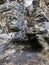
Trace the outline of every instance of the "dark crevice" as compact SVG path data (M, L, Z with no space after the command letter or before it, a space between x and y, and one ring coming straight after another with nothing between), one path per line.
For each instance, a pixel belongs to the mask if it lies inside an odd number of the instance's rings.
M11 41L13 42L14 45L14 43L17 45L18 44L18 45L24 45L26 47L23 50L25 50L25 51L32 51L32 52L41 52L43 49L42 45L38 42L38 40L35 34L34 35L27 35L28 36L28 40L27 41L17 41L15 39ZM29 46L29 48L27 46ZM32 36L34 36L32 37ZM33 37L34 37L34 38Z
M43 48L41 44L38 42L37 38L34 38L30 40L30 45L33 50L33 51L37 51L41 52Z
M30 33L28 36L28 43L29 43L31 48L32 48L33 51L39 51L39 52L43 50L43 47L42 46L38 41L36 34L31 35Z
M5 2L5 0L0 0L0 4L6 3Z
M49 38L48 37L44 37L44 38L48 44L49 46Z

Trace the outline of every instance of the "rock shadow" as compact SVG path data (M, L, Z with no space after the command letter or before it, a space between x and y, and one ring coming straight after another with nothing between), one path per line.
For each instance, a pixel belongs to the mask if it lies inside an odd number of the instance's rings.
M12 39L12 43L16 46L20 45L24 45L25 47L21 50L28 51L37 52L41 52L43 49L42 45L39 43L37 37L36 39L36 35L32 35L35 36L34 38L29 36L27 41L18 41L14 39L13 41Z

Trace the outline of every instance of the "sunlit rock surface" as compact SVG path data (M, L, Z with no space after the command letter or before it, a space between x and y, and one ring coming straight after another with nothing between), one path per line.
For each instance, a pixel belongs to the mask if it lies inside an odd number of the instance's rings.
M24 0L26 8L27 7L31 5L33 0Z

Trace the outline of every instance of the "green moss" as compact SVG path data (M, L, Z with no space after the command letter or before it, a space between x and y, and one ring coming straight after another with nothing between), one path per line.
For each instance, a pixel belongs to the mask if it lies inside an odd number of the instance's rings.
M44 55L48 55L49 54L49 50L47 50L43 52Z

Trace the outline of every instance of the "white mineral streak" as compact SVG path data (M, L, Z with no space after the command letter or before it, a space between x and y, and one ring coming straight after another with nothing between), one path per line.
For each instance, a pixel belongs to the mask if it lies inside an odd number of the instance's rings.
M24 0L25 4L25 7L27 7L31 5L33 0Z
M6 53L11 54L15 53L17 51L15 49L11 49L7 51L6 52Z

